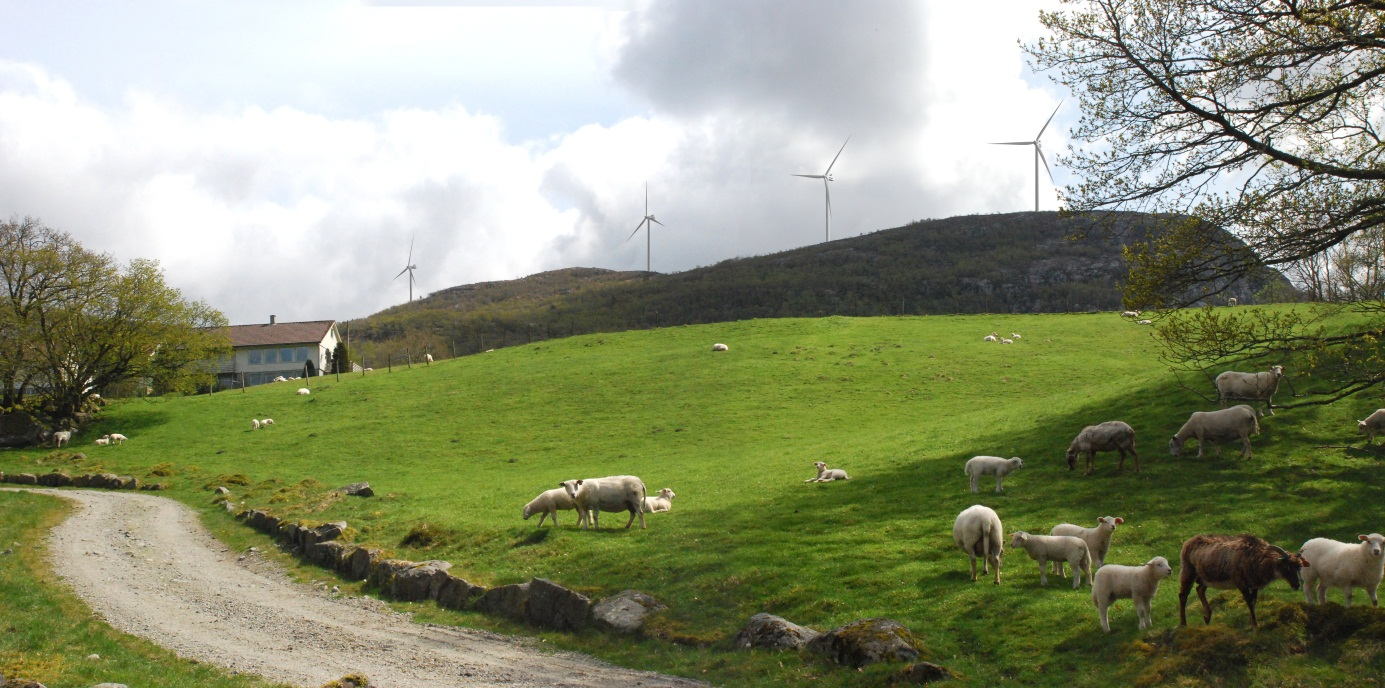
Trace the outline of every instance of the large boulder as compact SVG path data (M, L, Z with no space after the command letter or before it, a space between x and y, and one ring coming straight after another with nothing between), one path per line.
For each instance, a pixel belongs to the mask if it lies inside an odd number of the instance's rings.
M351 552L351 545L334 540L323 542L317 542L305 551L305 556L309 562L336 571L341 571Z
M489 589L477 599L472 608L483 613L504 617L516 621L522 622L526 620L526 608L529 595L529 583L499 586Z
M735 646L742 649L798 650L821 635L818 631L795 624L781 617L766 613L760 613L751 617L749 621L739 632L734 640Z
M824 633L808 643L806 647L812 652L825 656L834 662L855 668L878 662L913 662L919 660L921 653L921 643L908 629L894 620L882 618L873 618L850 623Z
M348 496L371 497L374 493L368 482L359 482L339 488L335 491L341 492Z
M38 484L47 487L63 487L72 485L72 479L69 475L59 472L54 472L38 476Z
M415 566L417 562L406 560L386 559L375 563L371 567L368 585L384 592L390 592L392 589L394 577L399 573Z
M384 554L382 550L373 548L357 547L350 553L343 572L349 577L355 580L366 580L370 578L375 565L384 559Z
M567 631L579 630L586 626L592 605L589 598L543 578L536 578L531 581L526 609L526 618L530 624L544 628Z
M254 509L244 512L244 521L250 527L260 532L272 535L276 535L280 527L280 519L274 517L267 512L262 510Z
M116 476L110 487L112 489L131 490L138 489L140 483L137 477L129 476Z
M472 599L477 598L486 592L486 588L472 584L464 579L451 575L449 572L441 582L436 600L440 606L449 609L459 610L467 608Z
M448 562L432 560L418 563L410 567L397 571L390 582L389 593L394 599L402 601L415 601L436 600L440 589L447 578L447 572L452 565Z
M634 590L627 590L599 601L591 608L591 621L598 628L619 633L632 634L641 632L647 615L668 608L655 598L645 593Z
M29 485L37 485L38 483L37 476L27 473L21 473L6 477L13 479L9 481L16 484Z

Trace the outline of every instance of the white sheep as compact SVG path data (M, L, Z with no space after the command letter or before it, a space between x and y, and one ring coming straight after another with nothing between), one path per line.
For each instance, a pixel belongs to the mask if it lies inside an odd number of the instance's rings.
M999 457L982 455L969 459L964 466L964 474L970 476L971 492L977 494L980 477L993 474L996 478L995 492L1002 492L1003 478L1023 467L1023 461L1018 456L1007 459Z
M1234 307L1238 305L1238 299L1234 297L1229 297L1227 304L1230 307Z
M1363 434L1367 435L1367 444L1372 443L1375 435L1385 430L1385 409L1378 409L1364 420L1358 421L1358 434Z
M123 440L124 441L128 440L128 437L118 433L113 433L108 436L109 439L117 444L123 444Z
M1021 336L1020 334L1016 332L1012 332L1011 339L1015 340L1019 340L1023 338Z
M263 427L274 425L274 420L270 418L266 418L260 421L260 425Z
M1238 405L1230 408L1209 412L1194 412L1170 441L1170 452L1172 456L1179 456L1185 441L1191 437L1197 437L1199 444L1197 457L1202 458L1205 444L1209 442L1213 443L1215 455L1219 457L1220 453L1219 443L1239 439L1243 443L1242 458L1250 458L1252 454L1249 436L1261 434L1256 413L1249 405Z
M430 353L425 353L424 358L424 360L426 364L430 364L433 362L433 358Z
M104 446L109 445L110 441L108 437L104 437L100 438L97 438L94 442L95 445Z
M983 337L983 341L994 342L998 341L998 337L994 334Z
M1104 565L1104 559L1109 550L1111 538L1118 525L1123 524L1125 520L1120 517L1104 516L1098 518L1097 526L1089 528L1067 523L1057 525L1051 529L1050 535L1059 536L1073 536L1082 539L1088 546L1094 566L1097 570ZM1061 576L1065 574L1063 562L1055 562L1055 573Z
M1152 626L1150 605L1162 579L1171 575L1172 570L1166 558L1158 555L1142 566L1106 565L1097 569L1092 586L1092 600L1098 610L1101 628L1109 634L1108 607L1118 599L1128 598L1133 600L1141 631Z
M312 392L307 388L299 388L296 393L299 395L308 395Z
M262 424L260 420L256 419L252 419L252 430L256 430L260 429Z
M1086 459L1086 467L1084 475L1088 475L1095 471L1095 453L1100 452L1118 451L1120 455L1118 470L1122 469L1127 451L1134 456L1136 472L1140 470L1138 453L1135 448L1135 432L1128 424L1121 421L1108 421L1096 425L1084 427L1071 443L1066 454L1066 460L1069 470L1074 470L1079 457L1085 455Z
M561 510L575 510L577 507L575 502L564 487L559 487L543 492L525 506L523 510L523 517L526 521L535 513L541 513L541 518L537 526L541 527L546 518L551 518L552 525L556 526L556 511Z
M712 347L712 351L729 351L729 347L723 343L715 343Z
M1000 341L1001 344L1012 344L1014 343L1012 339L1006 338L1002 338Z
M1357 536L1361 543L1345 543L1322 538L1313 538L1304 543L1299 554L1312 565L1302 568L1303 586L1306 601L1311 604L1315 601L1314 589L1316 585L1316 603L1321 604L1325 603L1327 587L1343 587L1344 606L1351 606L1353 586L1365 588L1373 606L1378 606L1377 590L1385 573L1385 537L1378 533Z
M62 431L55 431L52 436L55 448L61 447L65 444L70 444L72 432L71 430L64 430Z
M1034 535L1018 530L1011 538L1011 545L1025 550L1038 564L1041 576L1041 586L1046 586L1048 578L1047 574L1048 562L1064 562L1072 567L1074 573L1072 589L1081 588L1082 574L1086 573L1089 585L1092 580L1092 560L1088 545L1081 538L1070 536L1054 536Z
M1222 408L1226 408L1228 400L1265 401L1268 415L1273 415L1272 398L1284 373L1283 366L1275 365L1268 371L1253 373L1230 371L1223 372L1216 377L1214 383L1219 395L1219 402Z
M1121 317L1126 318L1138 318L1140 315L1140 311L1136 310L1126 310L1121 313Z
M283 376L277 376L271 381L275 383L287 381L287 378Z
M1000 584L1003 549L1003 524L995 511L982 505L974 505L959 513L953 528L954 542L969 556L972 582L977 581L976 562L978 556L983 557L983 573L987 572L988 567L994 567L994 584Z
M814 465L817 471L817 476L811 479L805 480L804 483L813 482L829 482L837 480L850 480L848 474L842 469L828 469L826 463L821 461L815 461Z
M560 484L574 501L579 515L579 524L585 529L588 523L599 530L599 512L604 511L613 512L628 511L632 514L625 528L629 529L638 515L642 529L647 528L643 508L646 491L644 483L636 476L615 476L596 479L565 480Z
M1144 325L1152 325L1153 321L1149 319L1143 319L1138 321L1137 320L1137 324Z
M644 500L643 511L647 513L654 513L667 512L671 511L671 505L672 499L677 495L669 488L663 488L654 496L647 496Z

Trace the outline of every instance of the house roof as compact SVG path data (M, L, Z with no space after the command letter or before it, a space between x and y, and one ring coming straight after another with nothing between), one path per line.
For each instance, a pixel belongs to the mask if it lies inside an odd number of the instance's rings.
M293 322L269 324L237 325L226 327L227 334L233 347L263 346L312 343L320 343L335 324L333 320Z

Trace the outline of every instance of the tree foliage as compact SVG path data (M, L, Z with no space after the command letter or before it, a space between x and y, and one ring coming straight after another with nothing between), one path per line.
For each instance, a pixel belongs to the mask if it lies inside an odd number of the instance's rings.
M1107 210L1136 210L1162 213L1172 226L1155 240L1127 249L1131 268L1125 295L1127 308L1176 307L1222 292L1231 281L1271 266L1281 268L1316 298L1338 301L1362 317L1331 318L1334 309L1280 315L1187 313L1172 316L1162 335L1175 364L1204 368L1229 357L1269 362L1290 360L1313 379L1308 402L1330 400L1379 383L1383 374L1373 350L1385 327L1380 298L1381 229L1385 226L1385 149L1379 133L1385 96L1385 3L1378 0L1070 0L1062 10L1040 14L1051 35L1027 47L1036 64L1078 95L1084 116L1073 133L1079 145L1062 161L1083 180L1063 193L1067 208L1098 221ZM1242 241L1222 242L1199 227L1222 227ZM1326 322L1351 322L1347 329L1323 327Z
M0 307L0 378L4 385L4 407L19 406L28 390L40 391L43 412L54 425L68 422L80 411L89 395L117 384L136 381L159 393L193 391L214 381L216 358L231 351L223 330L227 322L222 314L202 302L189 302L165 282L156 261L136 259L122 266L109 256L88 251L68 235L28 218L0 223L0 277L4 278L5 301Z

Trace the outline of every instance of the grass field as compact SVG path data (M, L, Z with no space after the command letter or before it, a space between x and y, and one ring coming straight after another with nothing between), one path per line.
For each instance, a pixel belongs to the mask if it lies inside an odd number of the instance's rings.
M1252 635L1239 594L1216 594L1214 625L1177 633L1177 577L1165 583L1154 604L1155 631L1139 633L1129 602L1112 611L1113 634L1101 633L1087 589L1075 592L1059 581L1041 589L1035 564L1007 543L1004 585L969 581L966 558L951 542L952 519L971 503L994 507L1010 531L1044 532L1061 521L1091 525L1101 514L1124 517L1107 562L1137 565L1158 554L1176 563L1181 541L1200 532L1253 532L1289 549L1316 535L1344 540L1380 529L1380 454L1359 448L1353 422L1381 404L1378 396L1266 417L1251 460L1241 460L1230 443L1220 459L1168 456L1167 440L1191 412L1216 406L1177 384L1160 363L1148 328L1122 322L1114 314L767 320L577 337L362 377L317 378L312 396L297 396L291 383L190 398L137 400L115 404L75 442L90 464L171 484L169 495L205 510L214 528L229 529L231 520L211 504L207 486L235 481L233 499L283 515L350 522L355 540L383 545L403 558L451 560L454 573L488 586L546 577L595 597L635 587L671 606L654 625L668 640L627 641L594 633L542 635L557 646L591 652L623 664L695 676L726 685L860 685L884 681L890 666L851 672L805 656L734 651L728 641L750 616L763 610L821 630L874 615L896 619L924 638L928 659L956 670L967 684L1107 686L1121 684L1378 685L1385 672L1385 634L1349 634L1329 643L1292 613L1303 597L1277 582L1262 594L1260 612L1271 628ZM520 519L521 506L562 479L630 473L678 493L671 513L650 515L648 531L619 529L626 517L607 513L600 532L578 531L571 511L554 530ZM1144 470L1116 472L1114 455L1099 455L1096 475L1068 472L1063 459L1068 442L1085 424L1123 418L1137 429ZM975 454L1024 457L1026 468L1006 480L1006 492L971 494L961 464ZM37 499L0 495L0 512L34 527L53 518ZM484 617L401 604L427 620L533 633ZM0 471L48 471L58 459L32 450L0 452ZM804 484L816 459L849 471L849 482ZM333 499L328 490L361 479L373 484L375 499ZM42 640L22 631L0 648L1 663L27 645L45 652ZM122 447L92 447L91 439L115 430L133 438ZM981 342L991 330L1024 335L1011 346ZM268 416L276 426L251 433L250 419ZM729 343L731 352L713 354L712 342ZM69 616L72 610L37 610L33 614Z

